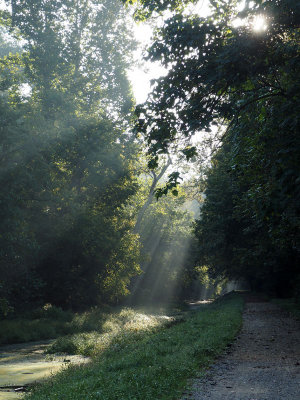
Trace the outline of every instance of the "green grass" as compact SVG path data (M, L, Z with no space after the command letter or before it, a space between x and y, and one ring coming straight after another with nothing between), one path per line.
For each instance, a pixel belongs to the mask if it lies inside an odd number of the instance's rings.
M234 338L241 326L241 315L243 304L242 297L235 295L229 295L210 305L204 306L197 311L186 313L184 319L180 323L164 325L159 323L155 318L150 322L145 318L139 322L134 322L131 327L124 324L124 329L117 330L113 327L111 336L107 346L101 347L94 344L94 351L96 355L88 365L78 367L70 367L34 389L34 391L25 396L25 400L94 400L98 399L113 400L139 400L163 400L179 398L187 383L187 379L203 372ZM125 321L128 315L126 310L124 316Z
M287 299L272 299L272 303L273 302L279 306L286 310L294 316L295 318L300 319L300 306L299 302L296 302L293 298L289 298Z
M19 343L54 338L60 335L69 333L71 326L71 317L69 313L65 313L61 310L56 308L57 314L56 316L52 309L48 316L46 310L41 309L21 317L16 317L12 319L5 319L0 322L0 344L4 344Z
M156 331L164 326L169 326L177 322L176 318L157 315L150 315L140 311L129 308L124 308L119 311L116 311L106 315L104 319L104 315L97 329L90 332L83 332L61 337L54 341L47 351L50 354L58 353L79 354L86 356L94 356L98 355L109 348L113 344L129 341L138 334L147 333ZM94 316L94 321L98 320Z
M92 309L91 311L79 314L68 312L54 306L47 305L40 309L24 314L24 316L11 319L2 320L0 324L0 344L20 343L55 338L64 335L82 332L90 332L96 330L100 330L108 315L110 315L109 310Z
M97 341L100 334L114 330L119 330L128 327L128 321L133 321L133 314L127 309L122 309L119 307L113 307L94 308L86 312L80 313L72 313L48 304L40 309L26 313L21 317L17 317L10 319L5 319L0 321L0 344L10 344L49 339L54 339L59 337L59 343L55 342L56 350L54 351L65 352L71 354L78 353L86 355L91 355L93 351L91 347L86 346L87 338L90 337L90 342ZM173 313L177 314L186 308L183 306L174 305L166 307L153 307L153 309L145 309L141 307L136 311L136 315L148 314L152 312L156 314Z

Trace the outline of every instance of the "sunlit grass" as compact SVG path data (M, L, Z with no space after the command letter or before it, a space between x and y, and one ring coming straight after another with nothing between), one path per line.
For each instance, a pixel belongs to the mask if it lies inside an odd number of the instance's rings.
M119 309L107 307L101 308L94 308L88 311L81 313L73 313L64 311L59 308L47 305L48 307L26 314L22 317L12 319L2 320L0 324L0 344L25 343L23 342L35 341L60 337L60 346L66 346L71 340L79 343L81 340L80 333L88 336L95 341L101 335L106 332L115 332L132 330L151 329L168 322L161 316L148 315L151 314L161 314L167 311L167 307L161 308L154 307L145 311L145 309L135 310L127 308ZM72 353L77 349L73 345L68 347L73 349ZM75 335L73 340L70 335ZM53 346L59 346L55 342ZM78 353L84 353L83 350Z
M187 383L188 379L206 370L213 360L222 353L228 344L232 342L241 325L242 298L234 295L225 297L220 301L203 306L197 311L185 313L180 323L175 323L164 326L161 322L162 318L136 314L131 310L122 311L108 319L106 328L111 330L106 335L112 334L113 338L108 346L86 366L69 368L35 389L33 393L25 395L27 400L93 400L97 399L114 400L118 399L127 400L163 400L179 398ZM124 328L119 330L120 325Z
M101 323L96 331L79 333L59 338L48 348L48 353L57 353L80 354L86 356L94 356L109 348L112 344L116 345L121 342L130 342L134 336L136 338L140 333L153 332L163 326L171 324L175 322L175 318L164 316L158 316L142 313L130 308L125 308L120 311L102 317Z

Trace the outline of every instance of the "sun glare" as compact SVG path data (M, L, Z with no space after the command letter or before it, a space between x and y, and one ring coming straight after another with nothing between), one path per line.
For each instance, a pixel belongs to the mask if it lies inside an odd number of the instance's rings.
M151 86L150 82L152 79L156 79L167 74L168 70L163 67L158 63L145 62L142 68L141 65L133 67L128 72L128 76L131 83L134 95L137 103L142 103L146 101L148 95L151 91ZM134 25L134 31L135 37L140 44L140 46L135 55L138 60L142 58L143 49L147 48L151 43L151 38L153 34L153 28L150 23L140 23ZM200 0L186 8L185 15L196 14L204 18L211 14L211 11L208 0ZM159 21L161 25L168 14L165 14L163 18Z
M257 32L264 31L267 29L267 25L266 20L263 16L259 15L253 19L251 26L252 25L253 30Z

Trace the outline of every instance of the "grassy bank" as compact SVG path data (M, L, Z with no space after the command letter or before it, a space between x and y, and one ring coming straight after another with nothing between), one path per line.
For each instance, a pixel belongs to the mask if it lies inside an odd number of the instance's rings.
M142 309L135 311L128 309L114 307L94 308L89 311L81 313L72 313L53 306L47 305L45 307L25 314L21 316L0 321L0 344L6 344L25 343L25 342L59 338L54 344L52 348L48 352L65 352L71 354L75 354L92 355L93 349L97 350L92 344L92 342L100 342L102 333L115 333L125 329L133 324L138 330L141 325L151 327L158 326L165 321L161 317L146 324L141 315L148 314L152 312L156 314L172 313L180 311L175 305L167 309L163 307L158 307L155 309L146 311Z
M272 303L273 302L290 313L293 316L298 319L300 319L300 306L299 302L297 302L292 298L288 298L290 299L272 299Z
M98 325L98 328L91 331L86 331L65 336L59 337L48 349L48 354L62 353L73 354L79 354L94 357L101 354L112 346L124 346L125 343L129 343L142 335L148 334L156 332L164 327L168 327L179 321L181 317L170 317L163 315L154 315L146 313L142 310L128 308L124 308L119 311L112 312L106 315L102 315L102 319ZM94 320L96 326L97 317Z
M48 306L45 307L12 319L2 320L0 324L0 344L20 343L39 340L55 338L64 335L72 334L80 332L88 332L100 328L107 314L99 310L93 310L89 312L78 314L68 312L56 307Z
M144 316L145 322L139 321L140 328L135 324L117 332L113 328L114 333L105 346L94 341L92 346L95 356L90 364L80 367L71 367L36 388L34 392L26 395L27 400L93 400L97 399L114 400L118 399L129 400L164 400L177 398L186 385L187 379L204 370L226 347L233 339L240 328L241 324L242 298L236 295L229 295L210 305L202 306L200 310L185 314L184 320L177 323L169 323L165 326L154 320L152 325L150 316Z

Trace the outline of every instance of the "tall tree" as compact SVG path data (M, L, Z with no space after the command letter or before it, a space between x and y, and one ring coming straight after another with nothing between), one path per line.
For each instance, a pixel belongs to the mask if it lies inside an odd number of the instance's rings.
M126 294L130 277L138 273L138 240L130 231L133 224L124 211L124 206L137 187L134 177L137 149L132 137L126 131L132 103L132 96L126 74L133 44L124 7L117 1L87 1L83 0L65 1L11 1L11 13L2 13L2 20L10 27L10 31L23 39L23 53L1 58L2 74L5 78L6 108L10 118L4 117L6 133L3 137L3 148L10 153L10 165L3 150L1 177L3 184L8 179L13 196L6 190L2 192L2 199L10 210L6 214L6 235L16 232L17 238L9 245L4 243L0 267L15 271L16 260L22 264L29 278L28 289L28 301L47 301L64 306L81 307L101 301L113 301ZM24 279L16 273L17 279L11 279L11 299L20 305ZM30 93L25 99L21 89L24 82L29 86ZM23 231L27 233L24 239L28 249L19 241ZM30 284L36 275L36 293ZM14 261L7 263L9 253ZM29 250L34 245L34 252Z
M145 135L151 153L155 159L161 153L167 153L171 144L182 137L182 152L189 158L195 155L195 148L188 139L197 132L210 131L213 125L222 123L226 126L222 148L214 160L208 182L206 205L197 231L206 261L210 263L212 270L233 277L245 276L258 286L267 281L271 289L279 291L280 282L285 281L289 293L297 280L299 288L299 192L298 188L299 158L299 117L299 31L300 9L298 3L290 0L246 2L243 12L237 12L236 2L211 1L212 13L210 17L188 16L181 12L174 13L157 33L149 52L148 58L153 61L159 61L170 71L166 76L157 80L148 101L136 109L137 117L136 129ZM149 0L141 3L145 10L159 11L158 2ZM265 19L266 30L256 31L253 25L257 16ZM163 0L161 8L168 9L175 3ZM240 20L239 26L233 22L238 16Z

